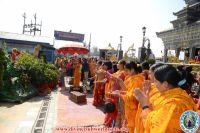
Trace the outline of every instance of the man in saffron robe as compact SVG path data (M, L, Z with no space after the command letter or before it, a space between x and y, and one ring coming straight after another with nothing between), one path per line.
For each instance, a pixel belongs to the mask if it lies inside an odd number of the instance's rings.
M73 72L74 78L74 79L73 83L74 87L79 87L80 86L81 76L81 61L78 59L76 59L74 63L73 69L74 67L74 74Z

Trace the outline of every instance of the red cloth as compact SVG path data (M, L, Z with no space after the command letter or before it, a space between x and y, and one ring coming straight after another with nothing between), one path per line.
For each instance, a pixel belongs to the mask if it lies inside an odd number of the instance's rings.
M66 66L67 71L68 70L72 68L72 62L68 62Z
M199 99L195 98L193 98L195 104L197 104Z
M61 87L62 87L62 83L61 80L58 80L58 86Z
M94 96L93 105L96 106L102 106L104 103L104 97L105 93L104 95L105 91L105 84L101 83L95 83L94 89L93 92L93 98Z
M114 99L109 98L109 99L106 100L113 103L114 103L116 107L115 111L111 113L106 113L104 121L104 125L108 127L111 127L112 125L113 120L115 120L117 116L118 112L118 109L117 104Z

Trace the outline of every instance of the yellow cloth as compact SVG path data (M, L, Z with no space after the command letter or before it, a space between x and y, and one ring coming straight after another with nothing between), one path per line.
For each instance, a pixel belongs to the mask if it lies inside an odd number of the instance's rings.
M195 104L188 94L183 90L179 88L173 88L175 89L171 89L161 94L154 102L154 107L152 111L148 109L143 110L142 113L143 121L145 124L145 133L176 133L183 132L180 127L180 117L182 113L188 110L198 111L197 110L197 108Z
M125 84L127 89L127 93L126 94L122 96L124 100L125 104L125 117L127 121L127 128L128 126L129 130L131 130L135 128L135 117L137 112L138 102L134 96L133 97L134 91L137 88L142 88L142 85L144 81L144 77L140 74L136 74L138 75L134 75L129 77L125 80Z
M140 104L139 103L138 108L135 120L135 127L136 133L144 133L144 125L142 119L142 114L141 116L142 112L142 108ZM153 108L154 108L154 102L160 95L160 93L156 87L155 84L152 83L151 85L151 89L149 93L149 99L150 107Z
M151 84L151 89L149 93L149 101L151 108L154 108L155 107L154 102L161 94L154 83Z
M78 86L80 86L81 76L81 64L79 63L75 65L74 68L74 80L73 85L77 87Z
M90 77L94 77L95 75L95 71L94 73L95 69L95 65L96 65L94 61L91 61L90 65L89 63L90 71Z

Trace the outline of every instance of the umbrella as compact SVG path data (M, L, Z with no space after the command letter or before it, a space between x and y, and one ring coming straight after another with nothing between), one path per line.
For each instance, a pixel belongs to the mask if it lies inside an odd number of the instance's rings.
M80 55L81 54L86 54L90 51L85 47L80 45L67 45L69 46L65 46L58 49L59 54L60 53L63 53L64 55L67 54L71 54L72 55L76 53Z

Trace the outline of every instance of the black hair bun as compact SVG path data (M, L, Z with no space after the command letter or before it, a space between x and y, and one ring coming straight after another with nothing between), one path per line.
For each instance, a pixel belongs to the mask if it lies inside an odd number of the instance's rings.
M106 102L104 106L104 109L105 113L111 113L115 111L116 109L116 107L114 103L112 102Z

